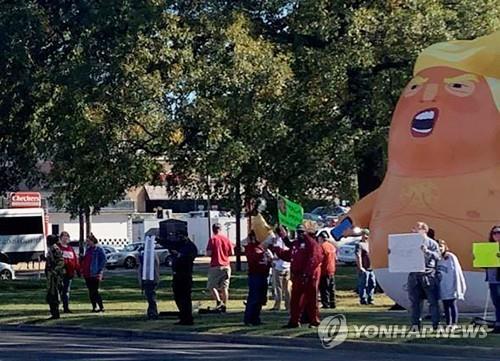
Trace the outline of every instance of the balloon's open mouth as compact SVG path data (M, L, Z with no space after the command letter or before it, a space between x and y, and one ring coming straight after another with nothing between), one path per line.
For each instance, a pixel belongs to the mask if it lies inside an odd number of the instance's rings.
M438 113L439 113L437 108L430 108L424 110L420 112L415 115L412 121L411 128L411 132L414 137L425 137L431 134L433 130L434 125L438 117Z

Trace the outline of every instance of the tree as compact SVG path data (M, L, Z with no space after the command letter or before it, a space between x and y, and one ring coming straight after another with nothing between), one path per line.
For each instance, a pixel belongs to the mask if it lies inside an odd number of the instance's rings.
M339 195L355 199L359 183L359 194L364 195L378 186L385 172L387 133L392 111L402 88L411 76L411 70L418 53L424 48L436 42L457 38L469 39L491 32L500 26L499 4L494 0L472 1L423 0L333 1L328 0L226 1L206 2L178 2L178 12L192 23L204 18L205 23L218 23L234 11L244 13L251 23L254 36L261 36L275 46L276 51L289 54L294 81L289 83L283 106L286 132L283 138L270 142L278 146L271 147L263 164L273 164L272 170L260 174L275 187L297 199L306 196L323 197Z
M37 162L39 158L38 144L44 139L45 134L40 130L41 122L37 115L37 111L43 104L49 88L44 70L44 64L46 57L44 50L44 45L48 40L48 35L44 30L39 9L32 2L12 3L1 2L0 8L0 136L0 193L14 189L23 181L30 185L36 184L42 175L37 169Z
M8 132L2 144L2 150L19 169L9 181L2 184L2 189L13 187L23 180L38 159L51 161L51 171L45 178L38 174L34 178L52 189L54 203L74 215L83 213L98 212L100 208L122 197L126 189L154 179L160 168L154 156L165 154L157 149L160 140L172 132L166 120L173 100L166 96L179 82L175 80L182 71L182 58L190 55L182 50L183 43L190 40L184 31L178 29L178 18L166 12L163 1L98 2L87 0L77 2L57 1L26 1L6 7L2 24L7 29L4 44L10 52L4 64L6 70L18 65L23 72L7 72L2 81L7 85L2 97L2 121L15 119L5 128ZM22 126L31 131L22 144L16 133ZM31 161L25 165L19 162L26 158ZM28 25L34 30L30 33L25 33ZM8 97L17 102L11 105Z

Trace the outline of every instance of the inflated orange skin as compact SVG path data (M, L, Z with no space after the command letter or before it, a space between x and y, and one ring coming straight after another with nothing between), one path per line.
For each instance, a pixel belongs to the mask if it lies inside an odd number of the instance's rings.
M458 96L449 91L444 80L467 74L462 71L445 67L434 67L422 71L417 75L428 80L421 87L414 90L405 89L394 111L389 136L388 168L383 182L379 189L361 200L352 209L350 215L356 225L371 228L371 257L375 269L387 268L387 235L409 232L416 221L423 221L436 231L437 238L445 239L453 252L458 256L465 271L479 271L472 268L472 242L487 241L490 226L500 223L500 116L485 78L477 74L472 93L466 96ZM416 114L427 109L434 109L438 115L430 134L418 138L412 131L412 121Z

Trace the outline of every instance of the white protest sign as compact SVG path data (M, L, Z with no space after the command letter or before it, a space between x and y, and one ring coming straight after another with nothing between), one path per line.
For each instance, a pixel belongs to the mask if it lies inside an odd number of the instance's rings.
M388 242L389 252L388 256L389 266L389 272L394 273L398 273L421 272L425 270L425 261L424 254L421 249L421 247L425 240L424 236L418 233L410 233L408 234L392 234L388 236Z
M145 238L142 268L142 280L154 280L155 256L154 248L155 246L155 236L149 236Z

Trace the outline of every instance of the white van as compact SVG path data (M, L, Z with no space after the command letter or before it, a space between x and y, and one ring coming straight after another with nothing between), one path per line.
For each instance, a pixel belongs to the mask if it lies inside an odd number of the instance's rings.
M37 260L44 257L46 252L45 227L45 217L43 208L10 208L8 209L0 209L0 262L15 264L19 262L27 262L33 260Z

